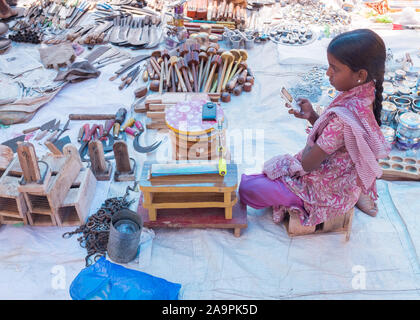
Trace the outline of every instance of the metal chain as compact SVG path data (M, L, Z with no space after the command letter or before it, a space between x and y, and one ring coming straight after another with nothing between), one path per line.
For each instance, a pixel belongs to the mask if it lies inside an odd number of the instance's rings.
M67 232L62 235L63 238L69 238L75 234L84 233L77 239L81 247L87 249L87 256L85 257L86 267L90 266L94 262L106 254L110 227L112 216L123 208L129 208L130 206L135 200L128 201L127 198L130 191L135 191L137 184L136 182L133 187L128 186L123 197L117 197L106 199L99 210L94 214L88 217L87 222L71 232ZM91 257L93 257L93 262L91 261Z

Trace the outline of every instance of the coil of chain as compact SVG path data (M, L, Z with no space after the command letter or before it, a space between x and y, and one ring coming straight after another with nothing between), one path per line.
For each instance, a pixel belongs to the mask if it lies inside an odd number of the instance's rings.
M135 200L128 201L127 198L129 194L129 191L134 191L137 184L135 183L133 187L128 186L125 195L122 197L115 197L106 199L99 210L94 214L88 217L87 222L71 232L67 232L62 235L62 237L67 239L76 234L82 233L82 235L77 239L81 247L87 249L87 256L85 257L86 267L97 261L98 259L106 254L112 216L117 212L123 208L128 208Z

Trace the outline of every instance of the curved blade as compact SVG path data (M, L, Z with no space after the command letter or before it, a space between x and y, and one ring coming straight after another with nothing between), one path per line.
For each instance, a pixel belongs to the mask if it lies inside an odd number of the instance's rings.
M149 146L144 147L140 146L139 141L140 134L135 137L133 142L133 146L136 151L140 153L148 153L153 151L159 147L162 142L162 140L153 144Z

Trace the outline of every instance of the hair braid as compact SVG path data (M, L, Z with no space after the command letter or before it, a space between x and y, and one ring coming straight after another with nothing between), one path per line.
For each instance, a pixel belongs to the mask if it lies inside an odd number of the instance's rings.
M381 126L382 122L381 121L381 114L382 108L383 94L382 96L383 90L383 80L384 82L383 75L381 79L376 79L375 86L375 98L374 102L373 111L375 118L379 126Z

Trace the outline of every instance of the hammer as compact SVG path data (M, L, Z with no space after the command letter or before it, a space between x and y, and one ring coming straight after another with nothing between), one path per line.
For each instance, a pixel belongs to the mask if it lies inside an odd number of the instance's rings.
M233 49L229 51L234 57L230 63L228 68L226 72L226 77L225 75L224 80L222 85L222 89L224 89L226 86L228 79L229 81L229 76L233 66L234 61L239 59L241 56L239 51L235 49Z
M212 79L217 66L218 68L222 62L222 60L221 56L217 55L216 54L213 58L211 63L212 67L211 71L209 76L205 87L204 92L210 92L210 87L212 83Z
M182 78L182 76L177 66L178 58L179 57L173 56L170 58L170 62L172 66L175 70L178 77L179 82L181 86L183 92L187 92L187 88Z
M229 52L227 51L222 53L221 57L223 61L223 67L222 72L219 72L219 77L217 89L217 93L221 93L222 86L226 72L227 66L234 58L234 56Z

